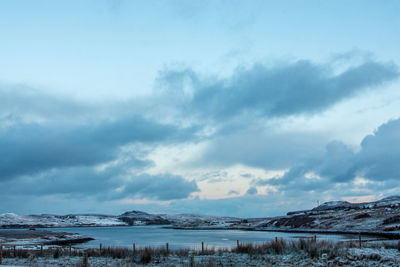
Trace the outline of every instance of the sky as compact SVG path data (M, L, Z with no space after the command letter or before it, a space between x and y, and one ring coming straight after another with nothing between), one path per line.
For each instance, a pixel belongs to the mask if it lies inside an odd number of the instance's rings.
M282 215L289 211L313 208L319 203L332 200L371 201L400 193L400 30L400 1L356 0L315 1L161 0L138 1L120 0L76 0L60 1L0 0L0 213L36 214L101 213L118 215L128 210L140 210L153 213L187 213L247 217L261 217Z

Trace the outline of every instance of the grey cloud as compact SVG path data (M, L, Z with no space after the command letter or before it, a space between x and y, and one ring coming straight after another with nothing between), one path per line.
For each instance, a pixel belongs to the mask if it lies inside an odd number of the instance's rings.
M371 181L382 182L381 184L374 184L373 186L378 186L382 189L386 189L393 186L393 181L398 181L400 172L400 140L400 119L396 119L388 122L382 125L371 135L366 136L361 143L361 150L356 152L341 142L332 142L327 145L324 155L312 157L302 163L292 167L282 177L278 177L267 180L259 180L255 183L259 185L264 185L268 184L281 186L283 190L288 190L292 189L315 190L322 191L338 183L347 183L352 181L357 176L364 177ZM315 173L321 178L313 179L306 178L306 173Z
M254 195L257 194L258 191L257 191L256 187L251 187L247 190L246 194L250 195Z
M0 106L0 182L2 188L10 188L6 195L13 194L40 198L44 196L66 196L80 198L95 197L102 201L106 199L110 201L127 197L139 197L160 200L183 199L199 189L194 181L187 181L182 177L169 174L160 175L136 174L155 163L135 157L144 158L148 152L136 151L136 145L145 146L150 150L158 145L192 140L197 128L182 128L178 126L159 122L142 114L135 114L135 107L128 107L136 102L130 100L122 105L125 109L123 117L119 108L114 113L115 103L105 106L103 112L97 113L101 108L85 103L80 103L71 99L52 96L28 87L20 86L2 86L0 90L0 102L5 104ZM102 171L95 170L94 166L112 161L117 162L117 166L109 167Z
M169 174L154 175L144 174L130 174L129 170L136 166L130 161L129 164L124 164L111 167L101 171L96 170L90 167L78 167L55 169L31 176L25 176L19 177L11 181L6 181L0 182L1 188L10 188L4 195L44 196L49 195L63 195L76 198L89 197L89 196L96 197L100 201L115 200L129 197L134 198L145 198L159 200L169 200L187 198L190 194L199 190L195 181L188 181L181 177ZM139 170L144 163L137 161Z
M228 174L226 171L222 171L218 170L219 171L215 171L207 172L202 175L198 178L195 180L200 181L206 181L211 183L216 182L220 182L229 180Z
M393 180L398 180L400 176L400 119L396 119L388 122L380 126L373 135L370 135L364 138L361 144L361 150L357 156L357 168L366 178L378 181Z
M239 195L239 192L235 190L230 190L228 193L228 195Z
M331 187L331 183L324 179L310 179L305 176L310 170L304 166L294 166L281 177L277 177L269 179L258 179L253 181L253 184L260 186L270 185L279 186L281 190L286 192L291 191L297 192L304 191L313 191L315 190L320 192L328 189Z
M242 164L269 169L281 169L288 168L317 154L322 156L324 144L328 141L323 136L317 133L278 133L274 132L269 129L263 129L245 128L226 135L219 135L211 140L211 143L204 152L202 156L202 164L216 166L222 166L238 164Z
M349 179L349 177L354 177L355 173L354 164L354 160L355 154L353 150L346 145L341 142L330 142L326 147L326 151L325 155L321 161L316 161L315 165L318 166L316 171L322 176L327 178L338 182L345 181Z
M110 190L117 188L121 183L118 177L118 173L110 172L98 172L88 167L72 167L70 168L54 169L40 173L40 174L18 177L12 180L6 180L1 183L2 187L9 188L11 189L5 194L22 195L26 196L31 195L35 196L64 194L70 197L78 197L91 196L99 194L104 198Z
M94 108L89 105L77 101L73 101L64 97L47 94L41 91L26 85L10 84L4 84L0 83L0 116L12 116L16 118L27 116L30 117L36 117L41 119L48 118L63 118L81 115L87 113Z
M149 143L162 141L172 138L170 137L178 131L175 127L147 120L140 116L134 116L113 121L104 121L91 125L84 125L80 126L72 125L53 124L49 125L31 124L20 124L5 128L0 130L0 179L8 179L20 175L33 174L47 169L64 167L93 165L109 161L115 158L119 150L120 146L134 142Z
M279 186L282 191L288 192L313 191L322 192L329 189L332 189L332 182L328 180L324 179L312 179L308 178L304 175L305 173L305 169L296 167L291 169L282 177L276 177L271 179L265 180L261 179L257 181L257 184L261 186L266 185L272 185Z
M132 171L137 172L142 171L153 164L152 161L136 159L131 153L119 153L117 162L101 169L97 169L90 166L81 166L54 168L47 170L43 170L39 173L19 176L15 178L1 181L3 187L11 189L6 193L29 195L37 195L35 196L48 195L64 194L72 197L78 197L91 196L100 194L102 198L110 198L112 191L124 185L124 177L129 175L134 177L131 173Z
M214 120L228 119L239 115L248 114L255 116L277 117L302 114L311 114L323 111L342 100L353 96L368 89L396 79L399 75L398 67L392 63L386 63L368 60L354 67L350 67L338 74L334 73L331 64L317 64L304 60L273 67L269 67L262 64L255 64L250 68L238 68L231 77L224 79L200 77L193 69L186 69L178 71L168 70L161 73L159 79L159 84L169 90L168 94L174 94L178 100L185 96L185 101L181 102L181 107L183 114L191 114L196 117ZM191 90L184 89L187 84Z
M121 193L126 196L137 196L144 197L161 200L165 200L180 199L187 198L191 193L199 191L199 190L195 181L185 181L182 177L174 175L169 174L157 175L154 176L146 174L142 174L127 182L124 189Z

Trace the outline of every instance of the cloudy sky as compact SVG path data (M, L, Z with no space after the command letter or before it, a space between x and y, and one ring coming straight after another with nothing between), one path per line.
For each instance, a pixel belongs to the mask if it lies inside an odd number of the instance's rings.
M400 1L357 0L313 1L164 0L160 1L96 0L57 1L3 0L0 5L0 213L78 213L87 212L117 214L134 209L159 213L196 213L250 217L281 215L288 211L311 208L324 201L335 200L368 201L400 193Z

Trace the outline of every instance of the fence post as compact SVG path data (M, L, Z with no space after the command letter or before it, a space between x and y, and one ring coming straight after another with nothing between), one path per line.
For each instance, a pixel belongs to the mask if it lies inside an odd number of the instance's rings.
M100 242L99 249L100 255L101 257L102 251L102 244Z
M41 245L40 251L40 255L43 256L43 245Z
M360 249L362 246L362 244L361 233L359 233L359 243Z
M275 243L278 243L278 237L275 237Z
M133 241L133 251L135 254L136 250L135 241L134 243Z
M166 246L166 252L168 255L169 251L169 245L167 241Z
M16 246L15 244L13 249L14 251L14 257L17 257L16 252Z
M240 244L238 239L237 242L237 248L239 251Z
M203 254L204 252L204 242L202 240L201 244L201 248Z
M193 267L194 267L194 253L191 254L190 266Z
M85 250L84 263L84 267L88 267L88 254L87 250Z

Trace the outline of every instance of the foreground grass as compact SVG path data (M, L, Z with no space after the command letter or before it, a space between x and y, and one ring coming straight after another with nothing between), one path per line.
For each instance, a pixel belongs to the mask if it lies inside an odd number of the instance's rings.
M0 258L4 261L7 259L26 259L30 262L34 262L42 258L48 259L79 258L75 265L80 266L96 266L94 262L98 259L103 259L123 260L123 265L129 266L153 264L157 264L161 262L166 262L169 257L179 258L182 266L237 266L233 263L223 263L220 261L217 265L214 257L208 257L206 263L202 263L196 262L195 258L207 258L204 256L214 256L216 257L228 254L239 255L245 255L250 258L265 261L270 255L299 255L303 258L314 260L322 259L326 261L348 254L348 250L352 248L358 248L361 244L357 242L337 242L322 240L318 240L314 238L293 240L277 239L262 243L237 243L237 246L230 248L222 248L206 247L202 246L202 249L195 250L191 249L170 249L166 246L157 248L153 247L133 248L129 249L127 248L105 247L83 249L68 247L53 247L45 249L30 249L4 248L1 252ZM400 251L400 243L383 243L379 246L388 249L395 249ZM375 253L366 260L379 260L381 256ZM375 245L367 245L372 248Z

